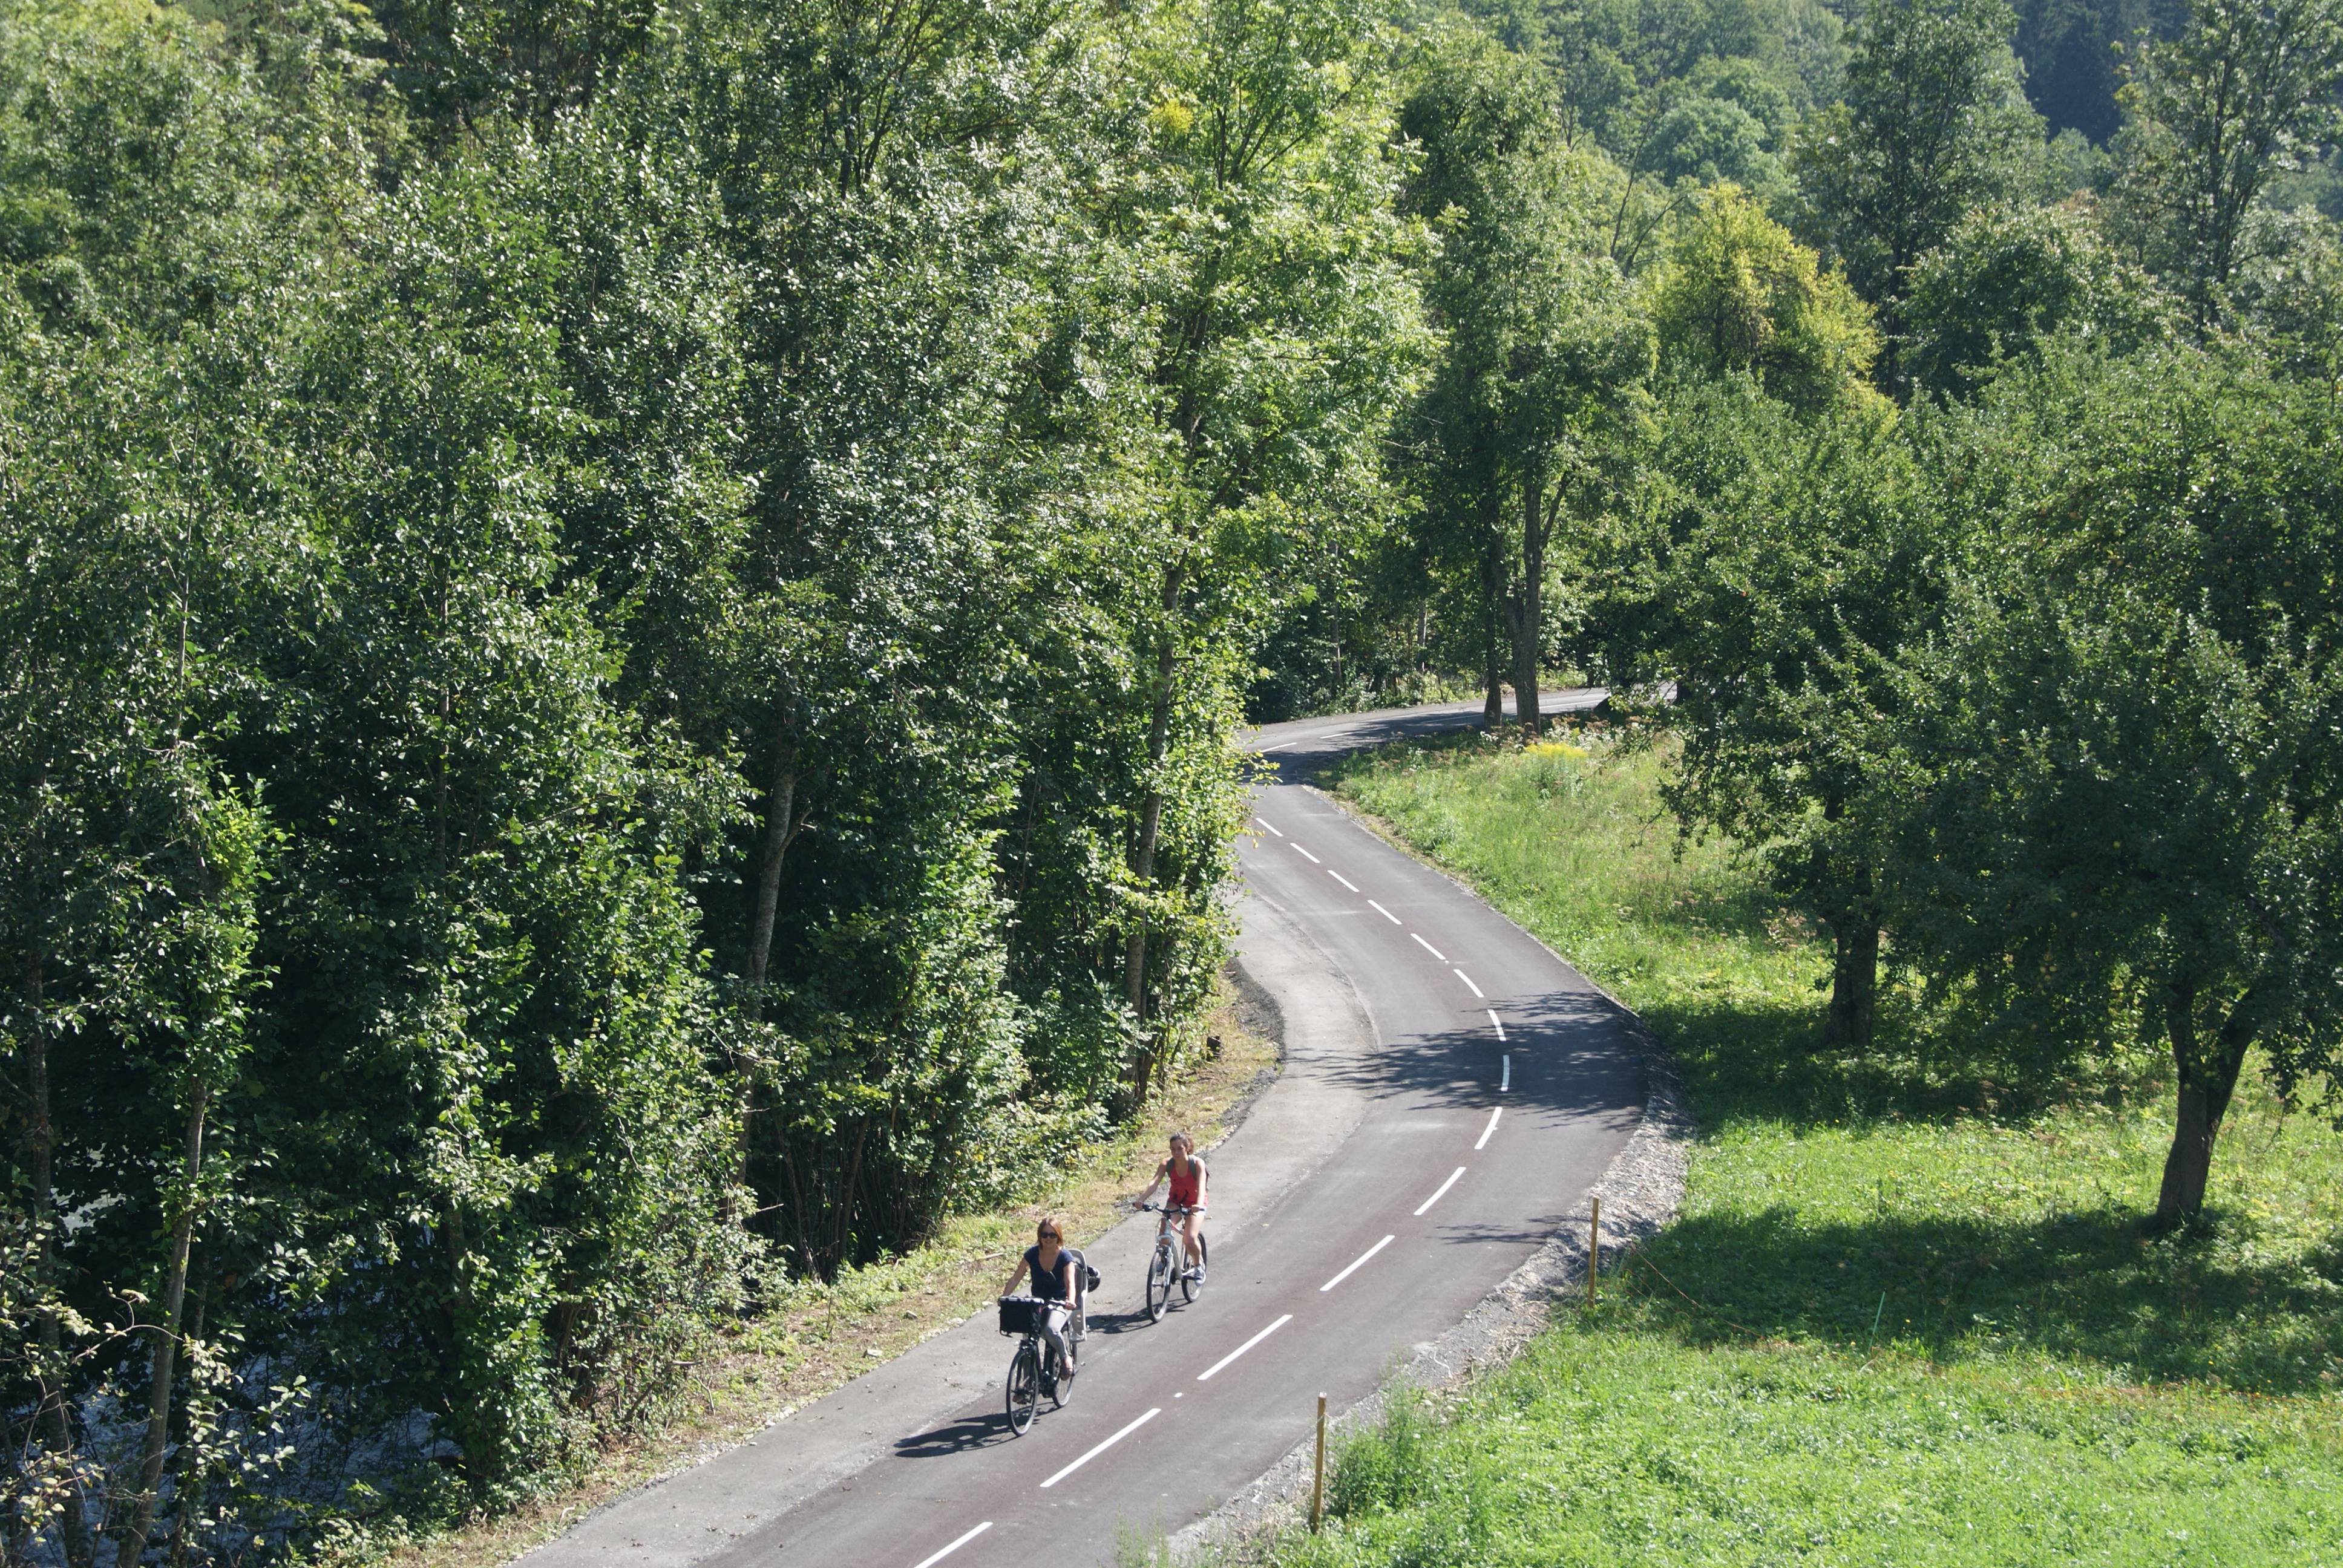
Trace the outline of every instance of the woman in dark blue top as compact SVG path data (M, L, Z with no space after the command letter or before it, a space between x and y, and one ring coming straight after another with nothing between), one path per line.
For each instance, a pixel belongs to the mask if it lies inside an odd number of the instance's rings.
M1032 1295L1051 1303L1044 1317L1044 1332L1071 1373L1075 1364L1074 1348L1065 1333L1069 1312L1079 1303L1082 1282L1081 1255L1063 1245L1062 1229L1053 1217L1044 1216L1037 1225L1037 1244L1028 1249L1001 1294L1016 1294L1020 1283L1031 1277Z

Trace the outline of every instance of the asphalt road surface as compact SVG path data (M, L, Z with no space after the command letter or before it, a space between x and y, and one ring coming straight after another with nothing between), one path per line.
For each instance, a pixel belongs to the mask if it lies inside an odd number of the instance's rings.
M1001 1386L1015 1343L994 1332L989 1311L704 1463L623 1498L529 1556L530 1568L590 1563L960 1568L1113 1563L1119 1538L1179 1530L1242 1489L1308 1434L1322 1391L1337 1412L1372 1392L1394 1364L1453 1324L1567 1220L1584 1220L1587 1194L1637 1124L1644 1094L1639 1058L1622 1015L1573 970L1459 885L1384 845L1302 784L1312 765L1363 745L1477 721L1478 703L1272 725L1250 738L1281 769L1261 791L1241 861L1247 888L1241 960L1284 1014L1286 1071L1212 1157L1210 1279L1198 1300L1150 1324L1139 1306L1151 1216L1131 1220L1087 1249L1105 1275L1071 1401L1014 1437L1003 1419ZM1600 692L1551 694L1547 712L1590 705Z

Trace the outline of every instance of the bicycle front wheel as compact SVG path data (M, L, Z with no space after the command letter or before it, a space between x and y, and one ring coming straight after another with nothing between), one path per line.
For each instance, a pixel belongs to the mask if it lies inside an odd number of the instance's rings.
M1160 1322L1168 1306L1176 1266L1174 1249L1168 1245L1159 1245L1151 1261L1146 1282L1146 1310L1151 1322Z
M1021 1435L1031 1427L1038 1412L1041 1397L1041 1362L1035 1346L1031 1341L1021 1344L1012 1360L1006 1384L1006 1405L1008 1419L1013 1433Z
M1194 1278L1192 1271L1184 1267L1184 1252L1181 1259L1182 1266L1179 1271L1179 1282L1183 1303L1192 1302L1202 1288L1202 1283ZM1200 1260L1202 1256L1202 1238L1199 1236Z

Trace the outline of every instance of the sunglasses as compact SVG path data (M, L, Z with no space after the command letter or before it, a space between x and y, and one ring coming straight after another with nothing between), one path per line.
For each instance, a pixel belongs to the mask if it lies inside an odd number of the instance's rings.
M1061 1239L1060 1232L1053 1231L1042 1231L1038 1233L1040 1239L1049 1239L1052 1240Z

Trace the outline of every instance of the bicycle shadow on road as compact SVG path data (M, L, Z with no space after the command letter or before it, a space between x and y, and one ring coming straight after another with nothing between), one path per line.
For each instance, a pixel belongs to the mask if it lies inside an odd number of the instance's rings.
M1093 1313L1089 1320L1091 1336L1118 1336L1152 1326L1152 1322L1142 1309L1113 1313ZM1086 1364L1078 1361L1077 1365Z
M947 1424L896 1440L893 1450L897 1457L913 1459L949 1457L996 1445L1014 1439L1004 1412L997 1409L987 1412L962 1414Z

